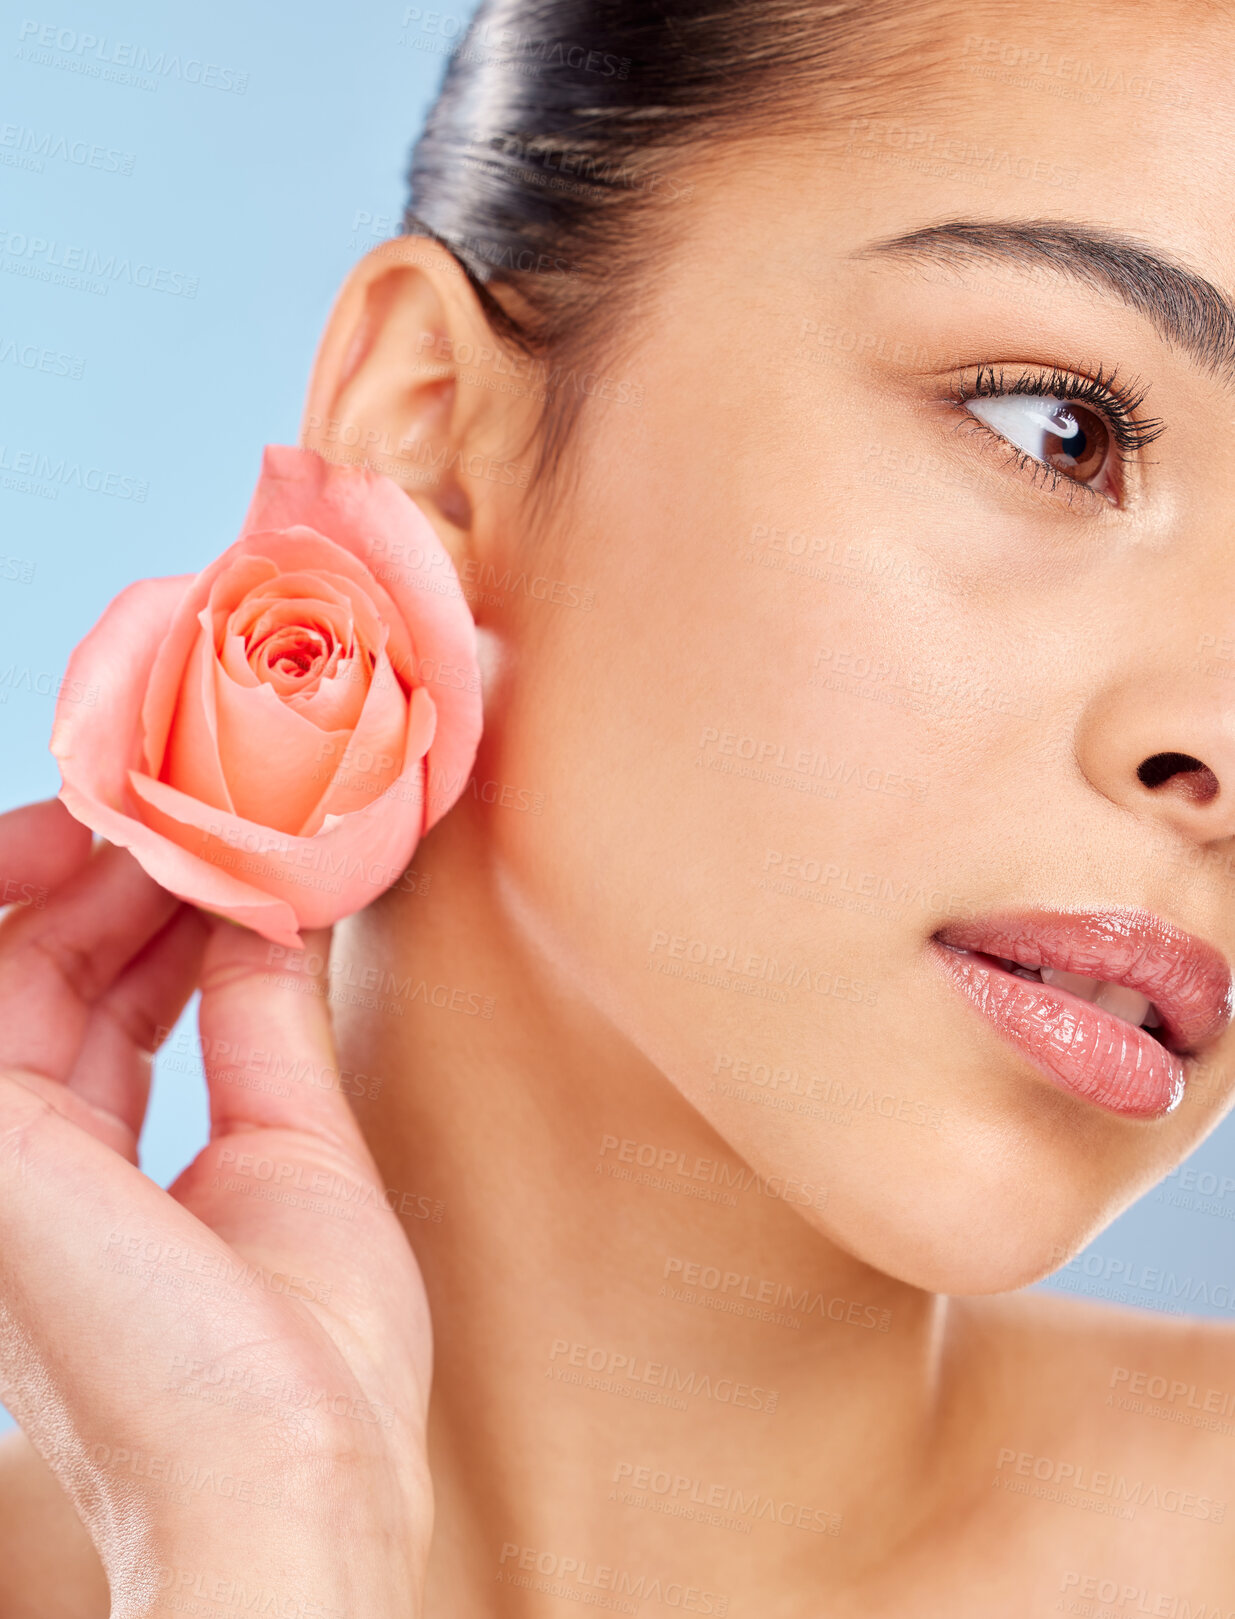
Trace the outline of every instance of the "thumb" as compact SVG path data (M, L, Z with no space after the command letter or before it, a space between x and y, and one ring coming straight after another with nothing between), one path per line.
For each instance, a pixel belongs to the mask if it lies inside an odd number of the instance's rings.
M329 929L306 931L304 951L291 951L231 922L216 921L203 962L199 1019L204 1068L210 1092L212 1140L241 1130L276 1129L312 1135L368 1165L369 1154L342 1089L328 1004Z

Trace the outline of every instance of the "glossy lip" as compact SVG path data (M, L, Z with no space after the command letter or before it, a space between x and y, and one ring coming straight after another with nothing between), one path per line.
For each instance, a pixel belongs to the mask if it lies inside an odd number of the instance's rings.
M1173 1110L1181 1100L1187 1076L1187 1061L1229 1026L1235 1006L1235 987L1227 960L1216 949L1142 910L1067 912L1046 911L1010 913L950 924L934 933L932 955L971 1002L1054 1083L1109 1110L1132 1117L1158 1117ZM1049 967L1126 986L1146 996L1159 1011L1162 1040L1058 986L1023 979L999 966L991 957L1001 957L1030 968Z

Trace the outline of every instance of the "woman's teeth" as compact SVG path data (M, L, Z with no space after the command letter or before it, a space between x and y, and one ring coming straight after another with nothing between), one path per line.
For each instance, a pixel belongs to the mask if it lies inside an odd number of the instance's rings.
M1004 958L996 958L1005 969L1019 976L1056 985L1134 1025L1152 1028L1160 1026L1161 1020L1156 1009L1147 997L1125 986L1074 974L1052 967L1030 968Z

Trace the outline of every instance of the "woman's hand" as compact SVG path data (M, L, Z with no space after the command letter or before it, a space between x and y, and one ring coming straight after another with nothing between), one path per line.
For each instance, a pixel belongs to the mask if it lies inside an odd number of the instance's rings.
M279 970L271 945L229 923L209 922L165 893L119 848L91 849L89 834L53 800L0 816L0 893L12 906L0 922L0 1394L71 1499L97 1548L110 1582L113 1619L164 1613L293 1615L297 1618L416 1616L433 1513L423 1437L432 1356L428 1312L416 1263L339 1085L323 980ZM152 1052L200 981L201 1035L211 1109L211 1141L167 1192L136 1168ZM324 960L329 934L307 935L308 953Z

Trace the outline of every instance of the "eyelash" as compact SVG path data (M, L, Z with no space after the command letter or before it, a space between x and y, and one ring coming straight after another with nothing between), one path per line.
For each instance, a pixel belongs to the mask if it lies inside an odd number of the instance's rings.
M997 441L1017 466L1029 474L1033 482L1045 478L1052 490L1063 488L1070 500L1076 492L1092 495L1109 505L1103 494L1064 476L1054 468L1026 452L964 408L968 401L976 398L1019 395L1070 400L1090 407L1101 417L1112 435L1121 468L1157 439L1166 428L1165 421L1136 415L1148 392L1135 381L1120 383L1116 369L1108 373L1100 367L1095 377L1084 377L1055 368L1023 371L1011 382L1002 367L980 366L971 384L958 384L951 400L969 422Z

